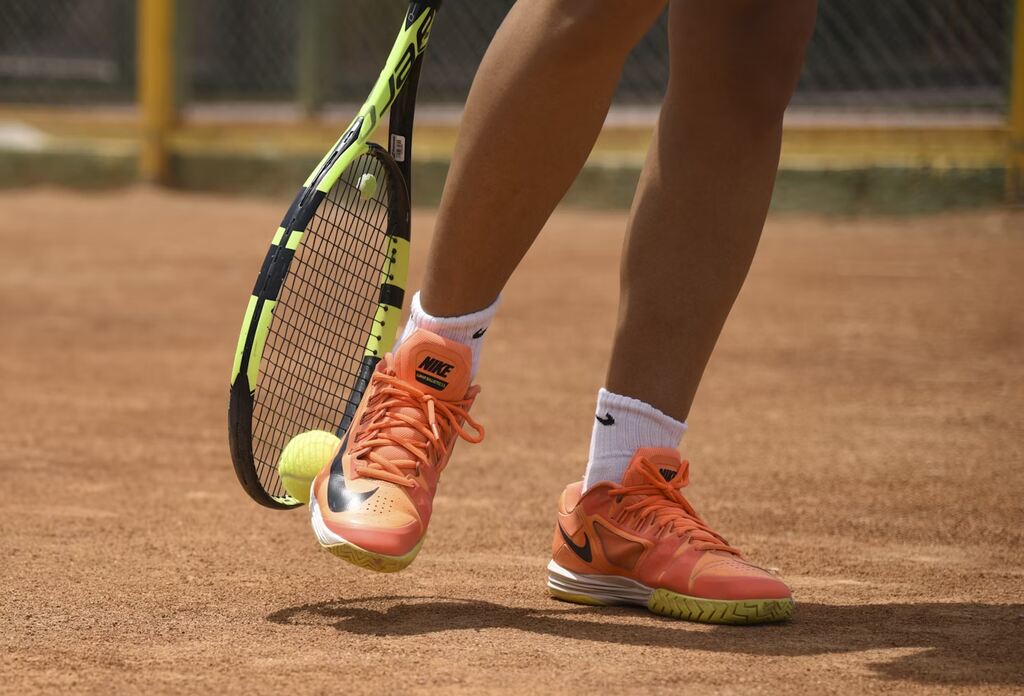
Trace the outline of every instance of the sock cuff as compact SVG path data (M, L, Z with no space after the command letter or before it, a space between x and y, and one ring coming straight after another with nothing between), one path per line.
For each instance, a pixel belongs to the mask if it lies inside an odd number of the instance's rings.
M481 310L468 314L451 317L436 317L429 314L423 309L420 299L420 292L415 292L410 305L409 325L428 330L446 338L467 344L474 339L481 338L496 314L500 301L500 296L489 306Z
M584 490L589 489L596 481L621 481L636 451L641 448L654 448L677 449L687 429L687 424L674 419L651 405L638 399L614 393L602 388L598 394L595 421L593 425L589 458L584 478Z
M596 418L604 418L613 413L617 413L623 422L629 424L631 439L641 447L654 447L677 448L688 428L687 423L676 420L648 403L635 398L615 393L601 387L598 394Z
M410 313L400 339L396 344L395 349L413 333L418 329L425 329L446 339L460 343L469 347L472 353L471 375L474 379L479 367L480 357L484 336L497 311L500 301L500 296L486 308L464 315L452 317L435 317L426 312L422 306L419 291L413 295L410 304Z

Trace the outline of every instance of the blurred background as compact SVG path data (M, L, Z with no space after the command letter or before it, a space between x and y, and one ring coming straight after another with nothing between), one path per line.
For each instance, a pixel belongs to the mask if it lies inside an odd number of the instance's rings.
M390 47L407 3L399 0L6 0L0 8L0 186L49 183L91 187L121 185L140 178L182 188L274 193L291 191L347 122L373 82ZM1024 136L1024 61L1019 0L821 0L819 20L798 92L790 112L775 208L824 209L840 212L926 210L988 205L1020 199ZM487 44L513 2L509 0L450 0L436 26L421 86L417 146L417 202L436 202L457 127L461 106ZM663 20L637 45L624 71L615 108L586 170L568 202L609 208L628 205L666 79L667 45Z

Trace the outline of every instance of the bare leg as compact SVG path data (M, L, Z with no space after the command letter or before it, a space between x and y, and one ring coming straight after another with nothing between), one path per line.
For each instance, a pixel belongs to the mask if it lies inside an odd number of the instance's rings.
M665 0L520 0L513 7L491 45L476 76L467 103L449 177L444 192L421 295L422 306L430 315L446 317L471 313L491 305L584 164L605 119L628 52L660 14Z
M619 324L606 388L642 400L684 422L707 362L752 261L768 209L778 164L783 114L797 81L816 14L816 0L673 0L670 11L671 70L669 87L632 211L623 262Z

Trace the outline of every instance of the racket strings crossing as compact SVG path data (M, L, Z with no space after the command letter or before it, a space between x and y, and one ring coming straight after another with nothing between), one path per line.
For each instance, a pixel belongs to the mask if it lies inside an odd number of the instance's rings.
M253 457L261 483L270 495L281 496L285 494L276 472L277 458L291 436L314 428L333 432L338 426L357 379L370 334L379 331L375 321L382 279L390 277L394 257L390 254L389 220L392 213L393 183L385 165L373 154L364 154L349 167L321 203L306 230L285 279L268 333L253 411ZM380 182L373 196L364 196L358 184L366 174Z

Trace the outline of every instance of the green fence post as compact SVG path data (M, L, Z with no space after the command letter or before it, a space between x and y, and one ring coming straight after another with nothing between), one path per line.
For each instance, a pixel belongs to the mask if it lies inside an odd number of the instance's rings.
M1010 202L1020 204L1024 203L1024 0L1016 0L1014 11L1014 28L1012 54L1009 119L1010 151L1007 175L1007 194Z
M174 54L173 63L173 68L175 72L175 97L180 118L182 109L191 101L191 93L192 15L193 9L192 0L175 0L175 33L173 47Z
M329 0L299 0L299 25L300 33L298 59L298 80L300 104L306 116L311 117L316 115L324 105L326 93L327 58L326 47L328 34L327 29L329 14L327 7Z

